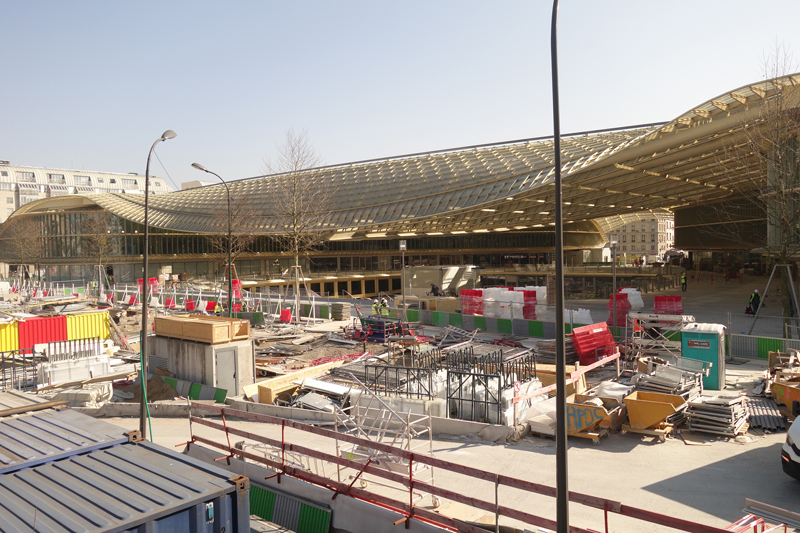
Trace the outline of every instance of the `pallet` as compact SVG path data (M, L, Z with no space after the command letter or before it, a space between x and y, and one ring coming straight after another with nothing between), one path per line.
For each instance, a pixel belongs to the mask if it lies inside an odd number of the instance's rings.
M670 424L664 424L661 428L647 429L639 429L633 428L627 424L623 424L620 433L624 435L627 432L642 434L658 437L660 442L666 442L666 436L670 434L674 429L674 425Z
M610 434L608 428L600 428L598 432L586 431L581 432L568 429L567 432L568 437L577 437L591 439L594 445L599 445L599 439ZM550 434L533 431L530 431L530 435L542 438L546 438L556 440L556 436Z

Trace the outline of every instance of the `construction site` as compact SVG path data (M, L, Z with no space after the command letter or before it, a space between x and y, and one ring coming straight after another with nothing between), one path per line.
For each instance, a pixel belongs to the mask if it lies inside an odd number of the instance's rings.
M165 527L184 512L237 531L390 531L399 527L421 531L554 531L555 339L547 286L463 289L452 313L371 300L333 301L304 294L249 292L234 278L230 301L223 285L172 290L149 279L147 387L142 389L140 353L143 285L111 288L9 283L3 284L1 439L4 493L0 500L8 531L56 531L83 531L93 519L128 530L149 522ZM710 324L703 317L719 318L718 302L740 303L761 277L721 285L697 274L686 294L675 288L646 293L622 286L605 301L582 299L565 311L566 381L573 531L783 531L798 525L796 481L781 473L779 448L800 408L800 353L789 340L752 354L731 336L735 316ZM79 494L89 486L74 468L88 460L93 477L120 461L162 461L178 449L187 468L207 463L207 476L232 480L214 505L167 497L147 513L134 503L153 489L152 470L115 478L126 498L112 502L99 495L89 504ZM174 465L170 483L200 482ZM34 498L20 487L40 482L49 487ZM770 318L751 319L753 328L771 328ZM433 297L433 307L445 308L453 297ZM118 454L129 449L141 459ZM778 293L766 292L765 304Z

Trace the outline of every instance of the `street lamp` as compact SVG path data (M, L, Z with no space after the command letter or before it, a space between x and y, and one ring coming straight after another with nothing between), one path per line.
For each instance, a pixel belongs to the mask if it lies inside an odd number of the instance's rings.
M140 359L142 386L142 396L140 406L140 432L143 439L147 437L147 411L146 388L148 369L148 358L147 341L148 327L147 327L149 296L148 261L149 238L148 221L149 175L150 160L156 146L160 142L176 137L176 132L167 129L152 145L147 158L145 177L144 226L143 278L142 326L142 330L140 342Z
M617 294L616 271L616 249L617 241L613 240L611 241L612 275L613 293L612 297L613 301L612 307L613 311L613 325L615 328L618 326L617 321Z
M190 165L194 168L213 175L217 177L222 182L226 189L227 195L228 219L228 277L229 281L228 302L228 316L232 317L233 294L232 285L232 262L231 258L232 254L231 218L231 201L229 188L226 182L217 174L209 170L197 163Z

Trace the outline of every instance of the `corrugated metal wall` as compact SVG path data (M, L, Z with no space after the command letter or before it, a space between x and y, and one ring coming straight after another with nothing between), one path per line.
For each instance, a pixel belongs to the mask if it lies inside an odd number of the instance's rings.
M24 321L19 322L19 349L25 349L32 348L36 344L45 344L49 342L63 341L67 340L67 316L54 316L56 317L38 318L29 318Z
M19 346L19 339L18 322L12 322L14 323L0 324L0 352L9 352L18 350Z
M255 485L251 485L250 500L250 510L252 514L298 533L325 533L329 531L331 515L330 509L280 492L274 491Z
M86 313L71 315L67 315L67 340L72 340L88 338L95 338L106 339L110 338L109 316L107 311L92 313Z

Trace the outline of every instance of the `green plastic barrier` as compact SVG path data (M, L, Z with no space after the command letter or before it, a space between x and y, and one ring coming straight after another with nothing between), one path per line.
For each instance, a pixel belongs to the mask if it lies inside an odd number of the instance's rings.
M486 332L487 330L486 324L486 320L484 316L480 316L476 315L475 317L474 315L474 326L476 329L480 329L482 332Z
M757 340L757 350L758 358L764 359L768 359L768 355L770 351L775 351L779 352L783 350L783 339L767 338L760 338L760 336Z
M463 329L463 318L461 314L457 313L449 313L449 325Z
M444 312L433 311L432 313L431 311L432 323L433 326L446 326L447 324L445 314Z
M409 322L418 322L419 320L419 311L417 310L407 310L406 314Z
M543 323L540 321L534 321L532 320L528 322L529 324L529 336L539 338L544 338L544 332Z
M326 319L330 318L329 307L324 305L320 306L320 310L319 315L320 313L320 318Z
M513 324L511 319L502 319L498 318L497 321L498 332L506 334L513 334Z

